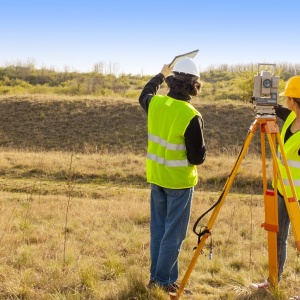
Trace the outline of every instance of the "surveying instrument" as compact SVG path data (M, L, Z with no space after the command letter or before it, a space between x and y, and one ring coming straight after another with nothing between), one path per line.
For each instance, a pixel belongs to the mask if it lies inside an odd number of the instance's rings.
M276 288L278 284L277 238L278 226L277 179L278 179L287 209L290 220L296 246L297 250L300 251L300 211L295 189L280 136L279 128L276 123L275 108L277 104L278 95L279 77L275 76L276 68L276 64L258 64L258 73L254 77L254 89L251 101L254 105L256 116L254 121L249 128L248 133L238 157L224 186L221 194L217 202L207 211L199 217L194 226L193 230L198 237L198 245L187 270L182 280L177 293L170 293L171 300L177 300L184 290L193 269L207 239L211 234L211 230L224 202L251 141L257 129L260 128L261 157L262 161L262 181L264 200L265 218L264 222L261 226L267 231L268 243L269 279L271 287ZM266 136L268 141L272 155L273 167L273 189L267 189L267 183L266 160ZM279 165L281 163L284 165L288 177L288 181L292 192L292 197L288 198L282 175L281 176ZM196 231L199 221L212 210L211 216L204 230L199 232ZM260 72L261 66L272 66L275 72L271 75L271 71L265 70ZM281 162L278 160L276 154L276 141L281 153Z

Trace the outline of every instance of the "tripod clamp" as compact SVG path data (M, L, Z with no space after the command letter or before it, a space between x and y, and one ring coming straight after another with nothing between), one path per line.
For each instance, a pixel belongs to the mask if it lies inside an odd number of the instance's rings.
M211 236L211 231L207 228L209 227L205 227L205 228L202 232L201 229L199 233L198 233L194 231L194 232L198 237L198 241L197 246L192 249L195 250L196 250L201 241L201 238L204 234L207 237Z

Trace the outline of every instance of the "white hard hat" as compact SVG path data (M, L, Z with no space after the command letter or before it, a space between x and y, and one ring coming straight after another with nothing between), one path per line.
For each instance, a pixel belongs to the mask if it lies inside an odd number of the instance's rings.
M199 69L195 63L191 58L184 58L175 64L175 65L173 69L173 73L179 73L179 75L195 76L199 78L200 77L200 73ZM176 79L176 76L175 77Z

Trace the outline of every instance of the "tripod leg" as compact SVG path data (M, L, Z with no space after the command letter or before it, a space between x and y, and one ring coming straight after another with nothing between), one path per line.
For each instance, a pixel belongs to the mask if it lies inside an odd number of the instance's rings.
M261 124L261 140L262 162L263 188L264 200L265 218L265 222L261 225L268 233L268 250L269 272L269 280L272 287L277 287L278 283L278 267L277 244L278 220L278 211L277 194L275 194L273 190L268 190L267 187L266 164L265 141L265 131L268 130L265 126L265 124ZM275 138L273 137L271 141L269 140L270 143L275 144ZM273 165L273 178L276 173Z
M223 189L221 198L219 203L214 209L210 218L207 225L207 230L210 231L213 226L221 208L229 191L231 187L240 165L244 157L258 125L258 124L255 120L251 126L248 134L246 138L242 149L239 155L225 184ZM178 300L183 291L189 279L191 273L195 265L207 238L208 238L210 234L206 234L201 237L200 242L197 247L187 270L183 278L179 288L176 294L170 293L171 300Z
M266 190L264 193L265 217L265 223L261 224L263 228L268 231L268 250L269 272L269 280L272 287L277 287L278 283L278 267L277 244L278 220L278 213L277 194L272 190Z

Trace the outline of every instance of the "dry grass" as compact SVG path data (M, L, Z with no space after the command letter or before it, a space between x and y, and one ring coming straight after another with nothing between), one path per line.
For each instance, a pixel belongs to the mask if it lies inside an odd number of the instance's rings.
M0 157L1 182L0 221L1 255L0 282L0 298L7 299L101 299L105 300L122 299L169 299L161 290L154 290L150 296L145 286L148 279L149 257L149 189L144 183L144 158L131 153L116 155L75 154L64 152L34 152L6 151L2 150ZM250 194L229 193L213 229L213 260L208 260L208 243L191 276L188 286L195 292L190 299L263 299L285 299L287 295L295 292L292 283L296 285L299 267L291 236L288 263L279 296L277 291L262 294L251 293L248 287L252 281L264 279L268 271L266 241L266 232L260 228L264 216L262 196L258 195L253 188ZM204 178L196 189L189 232L180 257L181 277L187 268L198 240L192 232L192 226L198 217L218 199L223 180L229 173L235 158L223 155L206 160L208 164L198 167ZM248 178L258 176L260 161L254 155L245 158L237 178L241 177L240 182ZM73 156L72 167L72 192L70 197L67 177L71 156ZM135 177L141 177L141 183L126 184L122 181L126 174ZM210 178L214 178L215 192L207 191L211 185ZM65 220L68 206L68 223L65 229ZM105 174L107 180L97 180ZM208 215L201 224L206 226Z
M93 190L93 186L120 186L146 188L147 186L145 175L145 159L143 155L129 153L118 154L114 153L110 154L90 154L63 152L37 152L14 150L8 150L2 149L0 156L0 185L3 191L46 194L61 193L65 191L65 187L68 177L68 169L70 158L73 155L72 170L72 178L76 181L76 185L71 193L75 196L97 198L102 196L97 191ZM212 156L208 155L204 164L198 168L199 172L199 182L197 186L198 190L213 191L219 191L226 181L234 164L237 160L237 156L221 154L217 156ZM238 192L259 193L262 187L261 160L260 156L254 154L250 154L245 156L232 186L232 191ZM268 172L271 173L270 166L271 168L270 158L267 161ZM34 181L34 188L31 187Z
M85 299L118 300L170 299L160 289L149 292L145 286L148 280L149 258L149 188L145 181L145 131L144 116L134 101L111 102L101 99L26 98L0 99L3 120L0 134L2 139L0 157L0 246L0 299ZM251 282L264 280L268 273L267 250L267 233L259 226L264 220L264 210L261 192L261 167L260 156L255 149L250 149L243 162L212 230L213 260L208 259L208 242L198 261L188 283L188 288L194 290L194 295L186 299L253 299L285 300L290 296L298 293L300 265L291 234L289 241L289 250L287 264L282 281L277 291L251 292L248 287ZM180 256L181 280L194 253L193 249L197 244L197 238L192 232L192 227L197 218L217 200L237 156L240 142L234 127L235 121L221 118L207 118L206 127L209 152L205 164L199 167L199 183L196 188L189 231ZM221 112L235 111L236 116L245 111L243 103L235 107L232 103L220 104L203 103L203 113L217 115ZM119 131L120 140L114 140L116 145L106 143L112 139L114 130ZM64 143L66 137L77 128L69 144ZM43 138L35 145L38 130ZM222 139L224 127L229 140ZM206 216L201 225L206 225L210 216ZM39 117L43 111L45 127ZM83 147L75 147L82 144L84 137L87 144ZM120 125L112 124L117 117ZM251 122L245 122L246 131ZM73 119L76 111L80 117ZM45 144L49 139L51 146Z
M104 299L111 295L112 290L116 296L119 291L118 284L118 279L124 280L125 273L135 266L137 261L142 262L142 258L147 242L147 235L144 235L144 224L149 220L139 215L143 204L140 198L132 197L132 193L114 189L105 191L103 200L94 200L87 198L73 198L69 211L69 221L67 231L66 254L66 262L63 261L64 233L64 222L67 203L66 196L50 196L18 194L2 193L0 199L7 199L1 201L1 249L1 268L0 272L1 280L1 298L44 299L61 299L68 294L71 300L77 295L84 299ZM124 201L131 199L127 206L130 210L121 216L119 211L124 211ZM147 260L143 262L144 266Z
M7 299L127 299L134 296L138 299L148 299L148 293L145 287L148 275L149 259L149 220L148 189L108 188L102 190L103 199L73 198L70 206L68 232L66 247L66 266L63 261L64 222L67 199L65 195L30 195L22 193L1 193L1 252L0 283L1 297ZM260 280L267 275L267 265L266 234L259 226L263 219L263 208L260 196L235 194L229 196L213 229L213 260L207 259L208 248L201 257L192 274L188 287L194 291L194 296L188 299L256 299L257 293L252 294L247 287L254 280ZM289 258L283 281L282 295L290 294L294 292L292 283L296 285L299 266L291 240ZM191 223L217 199L217 193L204 193L197 191L195 195ZM185 271L193 254L193 248L198 241L190 230L180 258L181 273ZM155 295L154 299L167 299L165 295L159 291L154 291ZM264 299L287 299L283 297L277 298L264 292Z

